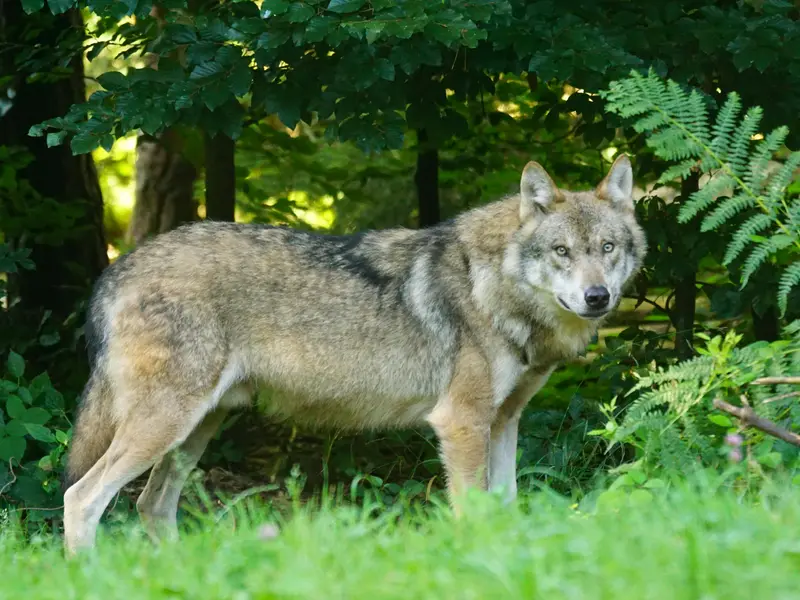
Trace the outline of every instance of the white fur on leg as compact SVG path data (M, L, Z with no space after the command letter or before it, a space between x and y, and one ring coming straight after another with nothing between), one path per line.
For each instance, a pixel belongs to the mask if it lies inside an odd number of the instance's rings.
M516 454L519 418L513 418L508 420L502 430L493 434L490 446L489 469L489 490L493 492L498 491L502 494L505 501L510 502L514 500L517 494L516 471Z

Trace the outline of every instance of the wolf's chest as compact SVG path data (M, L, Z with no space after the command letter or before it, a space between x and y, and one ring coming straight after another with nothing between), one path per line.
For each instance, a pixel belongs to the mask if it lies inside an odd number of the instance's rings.
M525 356L530 367L536 369L546 368L556 364L575 359L584 352L596 332L597 328L593 323L579 324L551 330L538 332L530 337L525 347Z

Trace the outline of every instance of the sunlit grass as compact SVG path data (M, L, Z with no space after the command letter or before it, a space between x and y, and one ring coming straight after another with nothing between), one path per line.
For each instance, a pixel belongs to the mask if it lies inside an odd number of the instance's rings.
M63 559L58 538L45 537L30 545L10 534L0 537L0 574L4 598L361 598L444 598L651 599L742 598L795 598L800 586L800 547L796 533L800 524L800 492L789 488L768 498L746 501L718 488L687 489L668 492L610 496L595 509L580 511L567 500L541 492L508 507L488 497L474 498L464 519L454 521L447 510L376 510L339 506L318 510L298 509L285 520L267 508L235 507L219 520L206 516L177 542L154 548L137 527L102 536L97 550L74 561Z

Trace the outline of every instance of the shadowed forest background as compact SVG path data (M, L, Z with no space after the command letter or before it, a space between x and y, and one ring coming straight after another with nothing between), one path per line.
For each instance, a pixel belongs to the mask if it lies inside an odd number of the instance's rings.
M559 369L524 414L520 438L520 490L549 487L578 500L600 492L608 480L617 489L654 489L692 469L734 470L733 485L747 489L770 477L799 477L798 445L752 424L755 413L785 433L800 431L798 331L788 327L800 314L796 286L800 278L800 182L796 176L800 82L800 3L781 0L627 2L615 0L460 1L269 0L232 2L120 0L6 0L0 4L0 371L0 509L16 509L31 530L60 527L61 475L76 403L88 373L83 328L91 285L108 264L149 237L190 221L205 219L266 223L336 233L397 226L426 227L517 190L524 163L536 159L563 188L595 187L619 152L632 156L638 208L651 247L645 270L584 358ZM358 500L368 491L390 505L398 498L427 501L443 485L434 437L426 430L355 435L308 431L270 422L250 410L231 417L205 454L196 477L213 497L253 490L279 502L284 480L298 464L309 493L337 484ZM136 495L127 493L114 504L111 520L127 521ZM740 419L714 405L716 399L756 411ZM731 93L744 109L720 111ZM725 205L708 220L702 212ZM140 491L144 478L126 491Z

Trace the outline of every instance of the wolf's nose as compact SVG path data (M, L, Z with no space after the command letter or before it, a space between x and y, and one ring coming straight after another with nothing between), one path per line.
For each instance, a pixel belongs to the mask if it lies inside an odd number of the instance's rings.
M585 292L584 296L587 306L593 309L601 309L606 307L609 303L610 295L606 287L602 286L590 286Z

